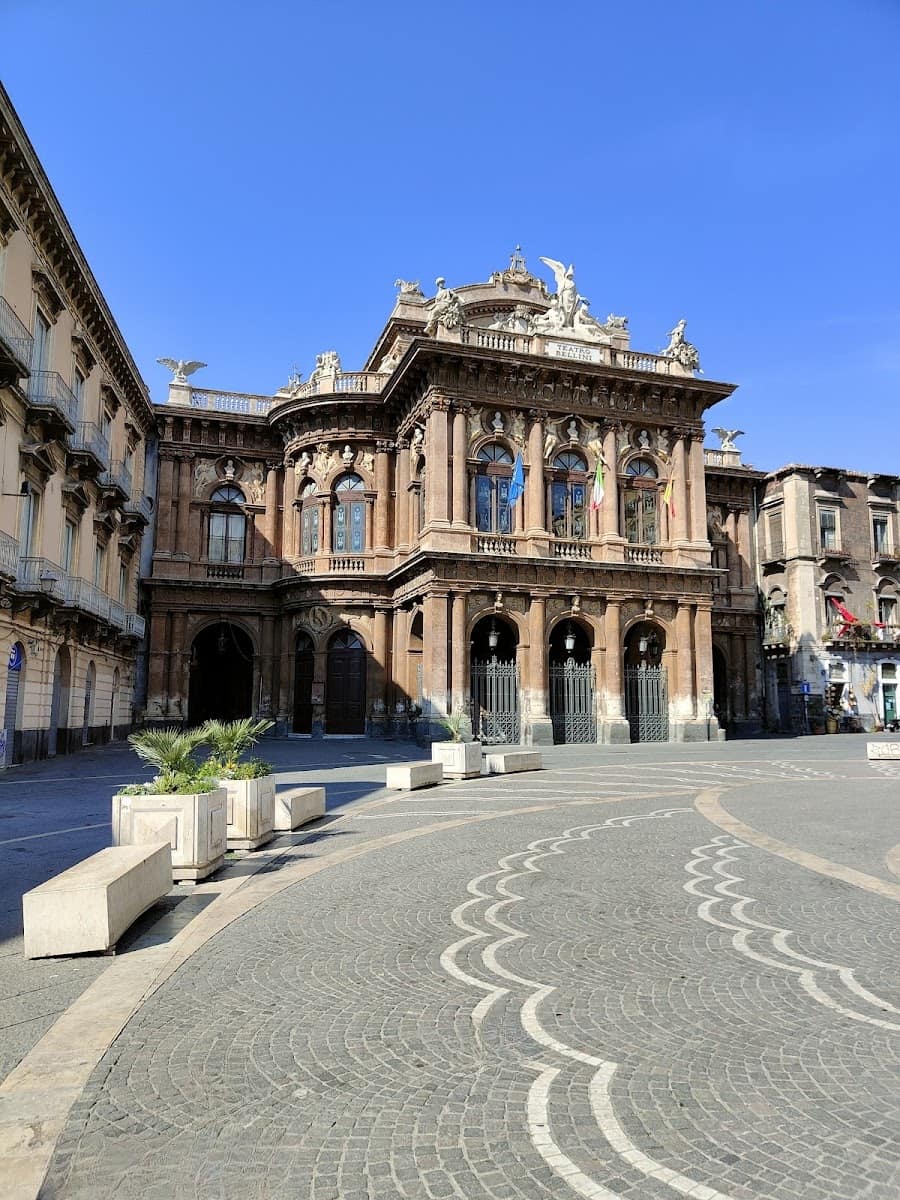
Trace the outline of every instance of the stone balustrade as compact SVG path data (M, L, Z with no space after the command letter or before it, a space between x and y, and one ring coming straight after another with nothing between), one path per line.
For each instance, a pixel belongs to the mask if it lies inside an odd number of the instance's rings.
M270 397L253 394L192 389L190 389L190 407L195 408L257 416L266 416L273 404Z
M590 545L586 542L581 540L558 540L553 543L553 551L554 557L567 559L588 560L592 558Z
M661 550L655 547L638 545L631 545L625 547L625 561L629 563L644 565L655 564L662 564L663 560L663 555Z
M477 552L491 554L514 555L518 554L517 539L500 535L477 535L475 539L475 548Z

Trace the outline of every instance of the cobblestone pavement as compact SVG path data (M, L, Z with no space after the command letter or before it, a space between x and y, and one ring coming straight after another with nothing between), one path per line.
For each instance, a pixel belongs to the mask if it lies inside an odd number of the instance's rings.
M266 869L284 886L206 943L140 1008L94 1071L60 1137L41 1195L46 1200L238 1200L360 1200L379 1197L596 1197L774 1200L896 1197L900 1191L900 993L896 881L885 863L899 839L897 773L872 770L862 759L863 740L836 738L773 744L549 751L546 772L462 783L354 808ZM739 818L745 837L716 822L716 811Z

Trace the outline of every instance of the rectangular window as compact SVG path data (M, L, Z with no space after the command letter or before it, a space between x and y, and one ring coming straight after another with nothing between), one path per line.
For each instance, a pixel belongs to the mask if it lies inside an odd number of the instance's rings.
M73 375L73 385L72 389L77 401L77 408L79 419L82 419L84 414L84 400L85 378L80 371L76 368Z
M783 515L781 511L769 513L768 520L768 557L770 561L776 561L782 559L784 555Z
M817 511L819 515L819 527L820 549L825 550L835 550L839 548L838 539L837 513L835 509L821 508Z
M77 526L75 522L67 519L64 524L62 546L62 567L66 574L72 574L75 563L77 536Z
M346 526L346 506L340 503L336 508L334 514L334 536L333 549L337 552L345 552L347 543Z
M310 556L316 554L319 548L319 511L318 506L308 506L302 510L301 527L301 553L305 556Z
M360 553L365 550L364 537L364 504L359 502L355 502L349 506L351 510L351 551Z
M109 445L111 432L112 420L111 416L107 408L102 406L100 416L100 423L101 433Z
M44 371L49 369L50 361L50 346L51 328L50 323L44 316L42 312L38 309L35 316L34 338L32 353L32 370L37 371Z
M492 524L491 499L492 494L491 479L485 475L478 475L475 482L476 486L476 527L479 532L492 532Z
M889 520L887 514L873 514L872 521L874 550L876 555L886 554L890 552L889 525Z
M98 544L95 548L94 561L94 585L100 589L105 591L106 577L106 547Z
M23 496L20 517L19 535L20 553L23 557L33 556L37 551L39 507L40 498L39 494L33 491L27 483L28 491Z
M243 561L245 524L243 515L239 513L230 514L218 512L212 512L209 519L209 539L208 558L212 562L239 563Z
M566 536L566 511L567 485L563 482L552 482L551 487L551 528L554 536L561 537Z
M880 597L878 600L878 622L884 626L889 627L895 626L897 621L897 602L895 598L891 597Z
M509 502L509 491L511 479L507 477L501 477L496 479L496 494L498 510L498 529L500 533L507 534L511 532L511 512Z

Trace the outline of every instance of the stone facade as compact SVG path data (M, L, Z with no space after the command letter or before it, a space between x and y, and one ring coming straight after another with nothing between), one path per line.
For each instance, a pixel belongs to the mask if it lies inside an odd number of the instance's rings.
M704 413L734 389L695 375L698 358L679 321L661 355L631 351L626 318L596 322L574 291L574 274L552 260L555 294L515 256L509 268L478 284L449 289L442 280L432 301L403 280L393 311L362 372L343 372L335 352L322 354L308 383L294 378L272 398L208 391L176 378L158 415L160 517L150 580L151 634L147 718L164 722L251 713L275 718L281 731L313 735L407 732L441 735L436 718L464 706L485 741L701 739L718 736L718 714L740 728L758 725L758 621L749 523L755 472L707 469L702 446ZM589 503L600 474L604 495L597 508Z
M0 87L0 557L0 647L4 660L3 726L0 735L0 765L43 757L123 735L130 729L144 619L137 613L142 539L152 511L144 490L154 491L154 479L144 476L147 439L155 434L148 392L7 95Z
M846 726L867 728L896 722L898 715L897 686L900 680L900 476L868 475L843 469L792 465L766 476L760 491L758 530L761 593L765 616L766 724L787 731L823 726L827 718Z

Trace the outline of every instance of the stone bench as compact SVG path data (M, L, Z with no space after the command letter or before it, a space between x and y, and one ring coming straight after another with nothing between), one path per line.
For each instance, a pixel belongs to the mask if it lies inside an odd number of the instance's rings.
M488 774L505 774L542 769L542 756L539 751L529 750L516 751L488 754L485 757L486 770Z
M415 761L404 763L392 764L386 768L386 787L392 789L413 790L438 784L443 781L443 764L439 762L423 761Z
M275 793L274 822L274 829L279 832L292 831L309 822L323 816L325 812L325 787L312 787L295 789Z
M25 955L29 958L107 951L138 917L170 891L173 879L171 845L162 843L110 847L102 850L23 895Z
M867 742L867 759L872 760L900 760L900 741Z

